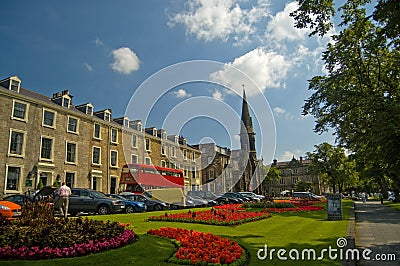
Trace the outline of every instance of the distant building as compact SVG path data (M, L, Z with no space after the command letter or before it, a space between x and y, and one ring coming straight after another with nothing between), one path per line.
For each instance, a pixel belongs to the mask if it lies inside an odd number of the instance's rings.
M278 162L276 159L270 166L275 167L280 171L281 178L272 182L269 187L268 193L272 194L278 194L284 191L294 191L296 187L296 183L299 181L308 182L311 186L311 192L317 194L321 194L324 190L319 176L311 174L309 170L309 167L311 163L311 160L300 157L298 161L293 155L292 160L288 161Z
M231 153L230 149L225 147L221 147L213 143L206 143L193 146L197 148L201 151L202 178L202 185L201 190L206 190L211 191L217 193L221 193L225 192L230 191L234 184L231 183L231 171L229 167Z

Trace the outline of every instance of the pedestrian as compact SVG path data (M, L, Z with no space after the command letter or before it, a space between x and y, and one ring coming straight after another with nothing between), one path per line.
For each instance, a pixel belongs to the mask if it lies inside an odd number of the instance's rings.
M364 192L362 192L361 196L363 203L366 203L366 193Z
M383 203L384 196L382 192L381 192L379 196L379 198L382 205Z
M65 182L63 182L61 187L58 189L59 201L59 210L62 217L67 218L69 201L69 196L71 195L71 191L69 187L67 186Z

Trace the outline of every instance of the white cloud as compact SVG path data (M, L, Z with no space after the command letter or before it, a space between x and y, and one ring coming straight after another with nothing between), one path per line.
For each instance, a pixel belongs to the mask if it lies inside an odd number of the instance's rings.
M284 109L280 107L277 107L273 108L273 110L276 116L279 117L283 117L287 120L290 120L294 118L294 116L290 113L288 112Z
M192 0L187 2L186 6L187 10L185 12L176 14L170 18L170 26L177 24L184 24L187 34L196 36L196 38L207 42L219 39L226 41L229 39L233 40L234 44L241 44L250 40L252 36L257 34L256 24L268 16L270 12L269 7L269 0L259 0L250 8L242 8L239 4L245 2L241 0Z
M210 78L214 81L222 84L240 92L243 83L243 79L237 75L237 69L247 75L255 82L259 89L263 92L268 88L278 88L283 86L287 73L291 68L293 63L284 56L272 51L266 51L262 48L257 48L244 55L235 59L232 63L227 63L224 68L219 71L212 73ZM250 96L258 94L260 91L255 88L246 91L247 95ZM251 88L255 86L250 86Z
M276 159L280 162L288 161L292 160L293 156L298 160L299 160L300 156L303 156L304 158L303 151L299 150L294 150L296 151L284 151L284 153Z
M283 11L279 12L274 16L270 20L266 28L266 39L270 41L272 39L276 41L295 41L304 40L308 36L309 30L307 29L301 29L295 28L294 24L294 20L289 14L294 11L298 8L297 2L291 2L286 5Z
M212 97L218 100L224 101L223 100L224 98L222 92L218 90L215 90L212 95Z
M103 44L103 42L97 37L95 41L96 46L102 46Z
M129 74L133 72L138 70L140 66L140 61L136 54L129 48L125 47L120 48L112 51L114 57L114 61L111 65L112 69L122 74Z
M183 89L179 89L179 90L174 92L174 93L177 99L178 98L187 98L193 96L185 90Z
M282 108L278 107L275 107L273 110L274 112L278 114L282 114L286 112L286 110Z
M84 63L85 68L89 71L93 71L93 67L89 64L88 63Z

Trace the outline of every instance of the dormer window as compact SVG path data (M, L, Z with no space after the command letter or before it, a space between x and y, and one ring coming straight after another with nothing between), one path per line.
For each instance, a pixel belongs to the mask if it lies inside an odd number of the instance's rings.
M1 86L15 92L19 93L21 80L16 76L13 76L6 79L0 81L0 86Z
M11 78L10 87L9 89L16 92L19 92L20 86L20 80L12 79Z
M123 126L125 127L129 127L129 119L128 118L124 118L123 121Z
M104 120L110 122L111 118L111 114L110 113L106 111L104 114Z
M90 103L85 103L87 104L83 104L81 105L75 106L75 108L84 113L90 116L93 116L94 108L92 104Z
M62 102L62 106L66 108L69 108L70 104L70 99L67 97L63 97Z
M91 117L93 114L93 107L89 105L88 105L86 110L86 114L90 115Z
M142 131L142 122L139 120L135 120L137 121L130 121L129 123L129 127L133 129L138 131Z

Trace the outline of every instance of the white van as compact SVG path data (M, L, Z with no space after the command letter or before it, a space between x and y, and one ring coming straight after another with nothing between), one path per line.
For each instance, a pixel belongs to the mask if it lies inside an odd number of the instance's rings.
M186 199L182 189L180 188L162 188L158 189L154 189L146 190L145 194L152 198L153 199L161 201L169 204L171 208L178 208L182 207L182 208L186 206Z

